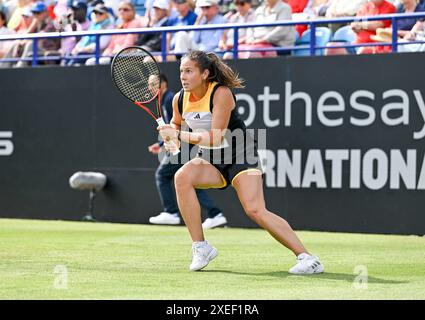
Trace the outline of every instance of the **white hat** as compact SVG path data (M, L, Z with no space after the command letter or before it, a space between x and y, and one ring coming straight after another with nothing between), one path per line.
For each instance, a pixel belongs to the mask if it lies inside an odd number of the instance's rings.
M157 8L164 9L166 10L170 8L170 4L168 0L155 0L153 3L152 7L155 8L155 7Z
M196 7L204 7L218 5L219 1L220 0L197 0L196 3Z
M29 7L25 7L22 11L21 14L22 16L31 17L33 16L33 14L30 9Z

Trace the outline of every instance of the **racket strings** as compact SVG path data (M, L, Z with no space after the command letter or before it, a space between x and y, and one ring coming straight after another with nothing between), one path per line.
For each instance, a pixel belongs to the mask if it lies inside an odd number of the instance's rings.
M147 103L154 99L158 92L160 84L159 75L159 69L157 64L151 56L142 50L135 48L129 48L122 51L114 58L113 69L113 73L115 82L120 91L131 100L143 103Z

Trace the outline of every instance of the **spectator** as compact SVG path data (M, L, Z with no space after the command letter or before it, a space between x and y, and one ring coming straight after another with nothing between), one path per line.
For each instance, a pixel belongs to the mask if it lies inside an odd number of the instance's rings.
M94 53L96 49L96 36L85 36L81 38L81 39L72 50L70 54L74 57L68 62L68 65L77 65L85 63L88 58L82 56ZM99 3L93 8L92 13L92 21L88 30L91 31L96 31L105 29L109 29L113 28L113 24L110 17L108 9L104 4ZM108 45L112 36L107 35L100 37L100 50L104 50Z
M67 32L83 31L88 29L90 25L90 22L86 20L87 8L87 4L80 0L76 0L68 7L65 15L59 22L60 30ZM76 44L80 39L80 37L66 37L61 39L61 47L59 51L50 53L51 56L57 55L58 56L65 57L60 64L66 65L68 57L71 53Z
M376 30L379 28L391 27L391 20L369 21L355 22L351 23L352 29L357 33L357 37L354 43L359 44L369 43L373 42L372 36L376 35ZM369 16L373 16L385 14L391 14L396 12L395 6L389 2L385 0L372 0L364 4L360 8L356 15L358 17ZM359 54L379 53L386 52L389 48L381 47L375 47L361 47L358 51Z
M266 48L271 48L275 46L293 46L295 43L295 29L291 26L279 26L275 27L262 27L248 28L245 44L240 44L239 49L244 50L248 50ZM285 20L291 20L291 9L289 5L279 0L266 0L261 6L256 9L255 14L255 22L259 23L280 21ZM277 56L277 51L249 51L245 52L239 53L239 58L248 58L271 57Z
M283 2L287 3L291 8L292 13L293 15L295 14L302 13L306 7L310 0L283 0ZM302 34L308 27L308 25L296 25L295 28L299 35L303 35Z
M17 2L16 0L4 0L2 1L4 2L0 1L1 12L2 11L4 12L6 16L6 19L8 22L13 12L16 8Z
M298 21L315 19L321 16L321 17L325 16L327 8L330 4L330 0L309 0L307 4L304 8L302 12L294 13L292 15L292 19ZM300 36L306 30L308 29L308 25L296 25L295 28Z
M87 8L88 13L87 17L89 21L93 21L93 10L96 6L101 5L103 5L107 10L111 23L114 24L117 17L113 8L106 4L111 2L104 0L83 0L81 1L86 1L88 9ZM120 1L118 0L113 0L116 1ZM114 5L113 2L112 5Z
M87 3L86 3L82 0L75 0L71 5L73 19L80 24L81 28L85 31L89 29L90 27L90 22L87 18L88 8Z
M425 50L425 22L420 20L414 26L411 31L407 34L406 34L402 40L400 40L398 48L398 52L424 52ZM423 41L423 43L416 43L405 45L403 45L410 42L411 41Z
M9 18L7 27L12 30L16 30L21 21L22 12L27 8L31 8L32 2L31 0L17 0L16 2L16 6L13 10L13 12L10 7L9 9L11 13L12 12L10 16Z
M325 16L327 10L330 5L331 1L332 0L310 0L302 12L298 13L293 13L292 16L293 20L303 20L314 19L320 16Z
M117 53L124 48L135 44L137 38L137 34L118 34L112 36L111 40L108 46L105 50L102 55L104 56L99 59L99 64L109 64L111 61L111 57ZM126 0L119 3L118 11L119 19L123 22L115 28L122 29L137 28L141 27L141 22L137 19L135 19L136 14L134 5L130 1ZM86 65L95 65L95 58L91 58L87 60Z
M401 0L401 5L397 13L407 13L407 14L420 12L424 12L425 8L424 4L421 4L419 0ZM418 18L408 18L404 19L399 19L397 23L398 31L398 37L404 37L409 34L419 19L423 22L424 18L416 19Z
M334 18L351 17L356 15L362 5L366 3L369 0L332 0L331 3L326 12L326 18ZM347 25L347 23L333 23L328 26L334 32L343 26Z
M23 10L21 10L21 19L18 25L15 29L16 33L21 34L25 34L30 32L29 29L32 23L33 19L33 15L30 9L27 7ZM11 43L8 49L4 54L4 58L16 58L21 56L23 51L24 46L27 40L15 40L10 42ZM9 62L4 62L0 65L3 67L10 67L15 63Z
M355 16L359 10L361 6L365 4L368 0L332 0L326 12L326 17L329 18L333 18L346 17Z
M170 18L167 23L167 26L181 26L194 25L197 19L197 16L192 9L190 3L186 0L173 0L173 5L179 14L174 18ZM176 44L176 40L175 33L167 33L167 50L172 52L175 48Z
M144 17L147 21L148 26L151 22L151 18L152 18L154 14L152 4L153 4L153 0L145 0L144 4L145 10L145 15Z
M179 32L175 35L176 41L175 52L184 53L191 49L197 50L201 50L206 52L211 51L216 51L223 32L223 30L204 30L206 31ZM202 10L195 23L195 25L201 25L222 24L227 22L219 12L218 0L196 0L196 6Z
M153 2L154 4L155 0L145 0L144 4L145 8L145 14L144 19L147 23L147 25L151 25L154 23L153 20L155 15L155 11L153 6ZM164 1L168 4L167 8L168 16L171 9L171 4L169 0Z
M417 28L413 29L417 23L424 20L423 18L418 19L416 18L407 18L398 20L397 27L398 27L397 34L398 41L403 39L410 40L412 33L412 29L414 33ZM418 0L402 0L397 13L405 13L424 12L425 10L424 6L420 4ZM376 35L372 35L371 39L378 42L392 42L392 28L378 28L376 31ZM402 49L398 51L406 51L416 47L408 44L408 46L402 46L401 45ZM384 46L382 52L391 52L391 46Z
M39 1L33 4L31 8L32 15L34 17L28 29L28 33L33 33L55 32L56 29L52 21L48 15L47 6L43 2ZM49 39L38 39L38 45L37 56L47 56L49 53L49 51L57 51L60 47L60 39L56 38ZM20 57L24 59L32 57L33 53L33 40L24 40L21 42L22 48L22 53ZM28 65L28 61L21 60L16 63L16 67L23 67ZM47 60L46 62L41 61L40 64L50 64ZM17 58L19 55L19 51L16 55Z
M153 16L151 17L149 27L158 28L166 25L168 17L168 11L170 6L168 0L155 0L152 5L154 12ZM162 32L155 32L153 33L144 33L140 35L137 41L137 45L141 46L146 50L150 52L157 52L161 51L162 45Z
M255 18L255 13L252 8L252 4L251 0L235 0L234 4L235 2L237 12L229 17L228 20L229 23L250 23L254 22ZM219 49L225 51L233 49L234 43L234 29L230 29L224 31L221 39L219 43ZM240 28L238 31L238 44L246 43L247 38L246 40L247 28ZM223 59L230 59L233 55L229 53L225 53Z
M0 11L0 35L8 35L13 34L16 32L13 30L11 30L6 27L7 23L7 21L6 14L2 11ZM3 57L10 49L13 44L13 41L0 41L0 58L4 58Z
M31 11L31 8L28 7L21 11L21 20L20 20L18 25L17 26L14 30L19 34L22 34L29 33L29 29L32 23L34 17Z
M60 21L60 19L66 16L68 12L68 0L56 0L53 9L54 18L52 19L57 19L57 21Z
M231 0L219 0L219 10L220 14L225 15L230 12L231 8L233 4L233 1Z
M54 10L58 0L40 0L46 5L47 9L47 12L50 19L50 20L54 21L56 17Z
M291 8L291 10L292 14L299 13L303 12L309 1L310 0L284 0L283 2L287 3Z

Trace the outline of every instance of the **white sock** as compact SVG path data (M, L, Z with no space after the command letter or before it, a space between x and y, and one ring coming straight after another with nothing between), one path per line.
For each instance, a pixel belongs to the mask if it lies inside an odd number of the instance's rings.
M297 259L301 259L300 260L307 257L310 257L311 255L305 252L302 253L297 256Z
M208 244L208 241L204 240L206 241L193 242L193 243L192 245L196 247L204 246Z

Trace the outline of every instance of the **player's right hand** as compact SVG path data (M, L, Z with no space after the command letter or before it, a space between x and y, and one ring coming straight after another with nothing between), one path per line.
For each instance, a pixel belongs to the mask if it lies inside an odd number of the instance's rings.
M164 141L164 146L166 150L167 151L173 154L174 154L179 151L180 145L180 141L177 140L177 139L173 139L168 141Z

